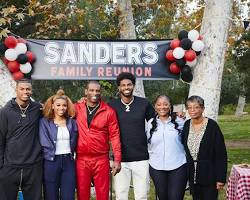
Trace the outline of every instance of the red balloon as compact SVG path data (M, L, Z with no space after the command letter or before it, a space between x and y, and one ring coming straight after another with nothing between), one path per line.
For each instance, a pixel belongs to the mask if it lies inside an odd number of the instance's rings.
M18 71L12 74L12 78L15 80L19 80L23 78L24 78L24 74L20 71Z
M175 74L179 74L181 70L181 68L174 62L173 64L172 62L169 69L171 73Z
M168 50L166 54L166 59L170 61L175 61L175 59L173 55L173 50Z
M4 56L3 61L6 66L10 61L6 58Z
M30 51L28 51L27 50L26 55L28 58L28 62L32 63L33 62L35 58L34 54Z
M17 61L11 61L8 63L8 67L9 71L13 73L19 71L20 65Z
M20 67L20 64L16 61L10 61L8 64L8 68L10 72L15 73L13 72L18 72Z
M175 39L171 41L170 46L172 49L176 49L175 48L180 46L180 40L179 39Z
M17 39L18 43L22 43L26 44L28 42L22 38L19 38Z
M196 58L196 54L195 51L191 50L187 50L185 53L184 57L186 61L190 61L189 62L194 60Z
M9 48L15 48L17 44L17 39L13 36L9 36L5 39L4 44Z

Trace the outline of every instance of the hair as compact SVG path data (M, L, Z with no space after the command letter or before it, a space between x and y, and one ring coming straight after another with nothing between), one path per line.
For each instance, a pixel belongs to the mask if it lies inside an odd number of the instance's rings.
M128 72L123 72L121 73L117 76L116 81L117 85L120 86L120 82L125 79L131 80L133 84L134 85L135 85L136 79L136 77L132 74Z
M89 86L91 84L95 84L101 86L101 85L98 81L92 80L90 81L88 81L86 87L87 90Z
M54 113L54 109L53 111L52 106L57 99L62 99L66 101L67 105L67 110L65 114L65 117L69 117L71 118L75 117L75 112L74 105L69 97L65 95L64 91L61 89L59 89L56 93L56 94L48 98L44 105L43 112L44 117L49 119L53 119L55 117Z
M32 81L31 80L26 78L22 78L22 79L16 81L16 86L21 83L27 83L32 84Z
M199 96L193 95L194 96L190 96L187 100L185 104L187 110L188 104L190 102L194 102L198 103L201 108L204 108L205 107L204 100L203 98Z
M176 131L177 129L179 134L180 130L178 128L178 123L174 120L176 120L176 116L177 117L175 112L173 112L173 106L171 102L171 100L168 96L164 95L158 95L155 100L154 103L155 105L158 100L158 99L162 98L166 98L170 105L170 109L169 113L168 113L171 118L171 123L173 123L175 127ZM158 114L156 113L151 123L152 125L152 127L150 131L150 137L148 139L148 143L151 143L151 139L153 135L153 134L157 129L157 120Z

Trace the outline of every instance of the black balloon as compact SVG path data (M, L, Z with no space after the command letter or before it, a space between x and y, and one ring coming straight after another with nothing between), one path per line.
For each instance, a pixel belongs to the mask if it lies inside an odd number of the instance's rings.
M183 49L188 50L192 47L192 41L190 39L186 38L185 38L181 40L180 45Z
M4 45L6 44L1 43L0 46L0 53L3 54L4 54L7 49L9 49Z
M26 54L21 54L17 57L16 61L17 59L17 63L18 62L21 64L26 64L24 63L28 62L28 58Z
M177 59L175 60L176 64L180 67L184 67L186 63L186 61L183 57L182 59Z
M201 53L201 51L197 51L199 52L195 51L195 52L198 57Z
M178 34L178 39L181 40L185 38L188 38L188 32L185 30L181 30Z
M189 83L190 82L193 80L193 76L191 68L187 65L185 65L181 70L181 79L184 81Z

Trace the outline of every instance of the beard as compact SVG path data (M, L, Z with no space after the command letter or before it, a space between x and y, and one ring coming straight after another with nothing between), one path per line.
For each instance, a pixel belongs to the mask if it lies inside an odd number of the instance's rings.
M126 97L132 97L133 95L133 90L129 92L120 91L120 95Z

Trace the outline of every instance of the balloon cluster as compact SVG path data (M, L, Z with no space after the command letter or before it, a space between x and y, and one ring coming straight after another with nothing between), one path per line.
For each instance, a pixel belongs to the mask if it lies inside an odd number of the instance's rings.
M166 59L171 62L170 66L169 67L169 71L174 74L181 74L181 79L186 82L191 82L193 78L191 67L195 66L197 62L197 56L200 55L200 54L204 47L204 43L202 42L202 38L197 30L192 30L188 32L184 30L183 30L178 33L178 39L173 39L170 43L167 49L166 55Z
M3 61L7 66L9 70L12 74L12 76L14 80L18 80L22 79L25 75L31 73L32 69L31 63L34 62L35 58L34 54L30 51L28 51L27 45L25 40L21 38L16 39L14 36L8 36L4 41L4 42L0 44L0 53L4 55Z

